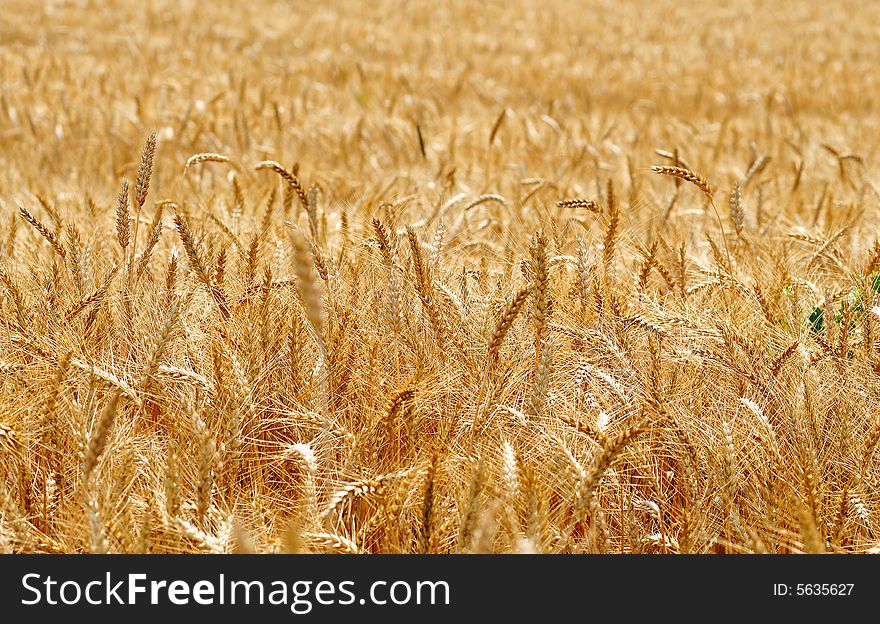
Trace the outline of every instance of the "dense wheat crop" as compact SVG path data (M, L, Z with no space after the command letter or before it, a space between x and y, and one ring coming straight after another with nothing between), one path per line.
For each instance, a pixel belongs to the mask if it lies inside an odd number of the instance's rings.
M880 246L878 194L880 6L853 2L544 2L134 2L5 0L0 40L0 549L11 552L652 552L667 553L865 551L880 548L880 462L872 458L880 435Z

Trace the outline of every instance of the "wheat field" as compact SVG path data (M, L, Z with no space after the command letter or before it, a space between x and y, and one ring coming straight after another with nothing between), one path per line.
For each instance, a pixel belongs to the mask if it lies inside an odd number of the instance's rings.
M0 34L0 552L679 553L873 552L880 550L880 462L873 457L880 435L880 195L877 178L880 6L869 3L616 1L362 2L6 1Z

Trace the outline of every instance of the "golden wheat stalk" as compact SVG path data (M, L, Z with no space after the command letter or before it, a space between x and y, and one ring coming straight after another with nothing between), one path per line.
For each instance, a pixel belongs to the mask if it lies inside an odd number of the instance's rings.
M651 167L652 171L661 175L671 176L675 178L683 180L697 186L708 198L713 199L713 192L707 180L702 176L685 167L655 165Z
M184 167L183 174L185 176L191 167L205 163L228 163L233 164L230 158L222 154L211 152L204 152L191 155L187 160Z

